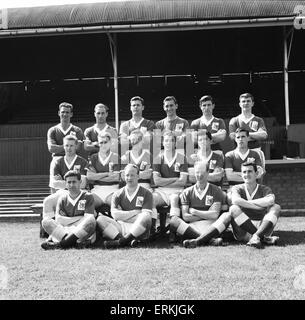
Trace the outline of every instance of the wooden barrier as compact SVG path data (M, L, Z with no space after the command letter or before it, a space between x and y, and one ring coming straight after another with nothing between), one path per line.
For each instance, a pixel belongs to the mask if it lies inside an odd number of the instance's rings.
M49 166L51 159L51 155L48 150L45 137L29 137L24 138L0 138L0 175L8 176L11 175L49 175Z

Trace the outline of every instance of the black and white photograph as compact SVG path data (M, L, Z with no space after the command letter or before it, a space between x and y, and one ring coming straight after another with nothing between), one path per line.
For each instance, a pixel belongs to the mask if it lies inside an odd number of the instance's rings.
M246 0L0 0L0 301L98 300L102 307L101 315L107 319L176 317L201 318L205 309L204 302L219 301L305 300L305 113L304 109L305 69L305 1Z

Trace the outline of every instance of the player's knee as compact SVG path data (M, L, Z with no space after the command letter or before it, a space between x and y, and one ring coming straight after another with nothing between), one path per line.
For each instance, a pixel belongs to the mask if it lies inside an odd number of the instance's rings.
M106 228L110 222L109 223L109 218L103 215L99 215L99 216L96 221L96 227L102 231L106 229Z
M142 225L149 225L147 224L151 223L152 220L151 215L149 212L143 211L145 212L141 212L140 216Z
M93 233L95 231L96 227L96 221L93 215L89 215L84 218L85 219L84 228L88 233Z
M224 212L220 217L220 218L225 225L226 223L226 225L230 223L232 218L231 214L229 213L231 212Z
M172 230L176 230L179 226L181 222L181 219L177 216L171 216L170 221L170 229Z
M271 208L276 216L279 217L280 215L281 210L281 206L277 204L274 204Z
M42 228L49 234L50 234L50 230L55 227L55 223L54 219L50 218L44 218L41 222Z
M230 205L229 212L230 214L233 219L240 215L242 212L239 206L237 205L232 205L231 207Z

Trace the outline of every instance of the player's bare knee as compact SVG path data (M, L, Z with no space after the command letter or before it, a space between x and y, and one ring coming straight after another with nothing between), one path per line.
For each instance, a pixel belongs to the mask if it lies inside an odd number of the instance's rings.
M144 212L142 211L140 215L142 224L145 225L149 224L150 222L151 224L152 217L151 219L151 214L148 212L144 211Z
M229 224L231 221L232 217L230 213L231 212L224 212L220 217L220 218L224 224Z
M169 224L170 225L170 229L172 230L176 230L179 226L181 222L181 220L178 216L172 215L174 216L171 216Z
M103 215L101 215L97 218L96 223L97 228L103 231L106 228L110 222L109 223L109 218Z
M281 208L281 206L277 204L274 204L271 208L273 213L275 214L277 218L280 216Z
M242 212L239 206L237 205L232 205L231 207L230 205L229 212L230 214L233 219L240 215Z

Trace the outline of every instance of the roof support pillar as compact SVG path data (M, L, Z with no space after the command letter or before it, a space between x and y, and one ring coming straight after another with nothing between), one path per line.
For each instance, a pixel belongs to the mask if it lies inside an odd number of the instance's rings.
M117 34L115 33L111 34L107 33L109 41L111 53L113 67L114 79L114 88L115 108L115 126L118 132L119 132L119 108L118 101L119 103L118 94L118 77L117 58Z
M292 42L293 40L294 28L293 28L287 32L286 33L286 28L284 25L283 30L283 55L284 53L283 59L284 63L283 64L284 84L284 89L285 109L285 116L286 130L290 124L289 103L289 88L288 69L289 59L290 55ZM288 39L290 35L291 35L289 47L289 52L288 49Z

